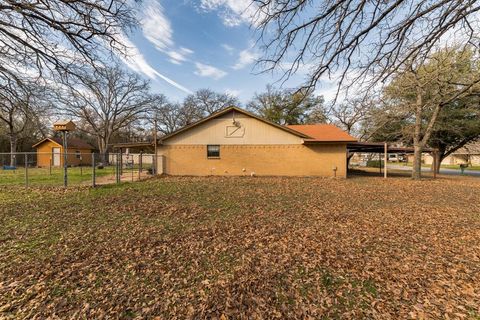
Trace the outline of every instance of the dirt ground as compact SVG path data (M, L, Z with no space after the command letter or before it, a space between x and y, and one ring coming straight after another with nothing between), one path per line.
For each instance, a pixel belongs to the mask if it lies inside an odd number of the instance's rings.
M1 187L0 192L0 318L74 318L173 319L177 318L264 319L310 318L317 319L480 319L480 179L453 177L416 181L406 178L354 177L348 179L231 177L223 178L165 177L127 184L104 186L94 189L83 187L72 189L51 188L31 189Z

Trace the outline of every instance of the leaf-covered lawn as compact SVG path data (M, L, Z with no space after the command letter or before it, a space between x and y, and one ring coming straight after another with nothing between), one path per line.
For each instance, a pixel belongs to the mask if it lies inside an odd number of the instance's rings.
M341 318L346 319L455 318L480 319L480 178L449 178L416 182L406 178L383 179L364 177L341 180L306 178L181 178L170 177L95 189L0 189L0 318L156 318L200 318L211 317L223 319L254 318Z

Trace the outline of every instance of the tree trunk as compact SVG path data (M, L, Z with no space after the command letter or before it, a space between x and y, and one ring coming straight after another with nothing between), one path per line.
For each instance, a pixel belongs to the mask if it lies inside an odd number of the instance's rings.
M107 159L106 155L107 151L107 142L102 137L98 137L97 139L99 150L99 162L104 165L107 165Z
M418 146L414 146L414 157L412 174L412 178L415 179L421 179L421 163L422 149L423 149L421 146L417 145Z
M413 140L414 148L414 157L412 169L412 179L421 179L421 159L423 147L421 140L422 111L422 97L421 88L417 85L417 89L416 95L417 93L415 108L415 123Z
M432 156L434 159L434 161L432 163L431 170L436 172L437 174L441 172L440 171L441 163L446 156L445 155L445 150L439 149L438 151L433 153ZM434 166L435 164L435 168Z
M350 161L354 155L354 153L349 153L347 157L347 170L349 167Z
M17 150L17 137L15 133L11 133L10 136L10 166L16 166L16 154L15 154Z
M106 148L105 146L101 145L99 145L100 157L100 161L103 165L107 165Z

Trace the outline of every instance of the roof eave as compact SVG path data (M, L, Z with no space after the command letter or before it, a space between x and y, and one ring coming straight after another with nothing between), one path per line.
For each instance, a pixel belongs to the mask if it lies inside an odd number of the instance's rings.
M62 145L50 138L44 138L44 139L38 142L31 147L34 148L35 148L40 145L47 141L47 140L51 142L55 143L55 144L60 146L63 147L63 145Z
M347 144L350 143L357 142L357 140L326 140L308 139L304 139L303 144L309 145L310 144L319 144L338 143Z

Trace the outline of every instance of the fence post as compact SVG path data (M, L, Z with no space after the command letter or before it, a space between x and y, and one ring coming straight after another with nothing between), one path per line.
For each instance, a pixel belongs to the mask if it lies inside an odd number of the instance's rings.
M25 185L27 189L29 184L28 177L28 155L29 154L25 153Z
M67 138L67 133L65 130L63 133L63 147L64 155L63 153L64 159L64 173L63 171L64 177L64 187L67 187L68 183L68 175L67 171L68 165L67 161L68 155L67 157L68 151Z
M121 175L121 170L120 166L122 165L121 163L121 159L120 157L119 159L119 155L117 152L116 157L116 183L119 184L121 179L120 177ZM120 156L121 158L121 153L120 152Z
M96 168L95 159L95 153L92 153L92 187L94 187L95 189L96 183L96 173L95 166Z

